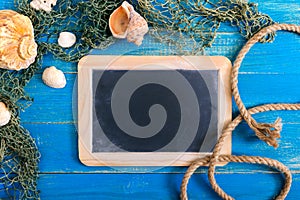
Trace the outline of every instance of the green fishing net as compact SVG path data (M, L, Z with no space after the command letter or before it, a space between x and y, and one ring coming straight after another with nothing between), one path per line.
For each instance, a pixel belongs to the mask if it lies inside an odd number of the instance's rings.
M274 23L271 18L267 15L260 13L256 4L254 3L249 3L244 0L161 0L138 0L136 9L145 17L149 24L153 27L149 33L163 43L167 43L170 47L170 51L176 54L193 55L202 54L204 49L207 47L211 47L217 35L217 32L223 22L237 28L241 35L248 39L250 38L261 29ZM261 42L273 41L274 35L275 34L271 34Z
M28 131L20 125L19 112L27 107L31 100L25 93L24 88L34 74L38 67L37 63L41 61L39 56L33 66L21 72L4 70L0 69L0 101L5 103L11 113L11 119L8 124L0 128L0 174L0 180L2 184L0 190L5 192L0 194L0 198L4 197L4 195L14 199L35 199L39 197L37 189L38 163L40 155L35 144L34 140L30 135Z
M31 19L34 26L36 38L38 43L43 49L52 54L57 58L70 62L76 62L85 55L93 48L104 48L113 43L114 41L109 30L108 21L110 14L121 4L115 1L97 0L82 1L74 0L61 0L57 1L57 4L50 13L39 10L32 9L29 3L31 1L23 0L15 0L18 11L19 12L27 16ZM71 32L75 34L77 38L76 44L72 47L67 49L59 46L57 42L59 34L64 31Z
M20 125L19 111L25 109L31 104L32 100L25 92L24 88L35 73L41 68L43 55L51 53L57 58L67 61L75 62L88 53L91 48L104 48L108 45L114 42L109 32L108 23L109 14L120 5L114 1L95 0L80 2L65 0L60 0L52 13L48 13L41 11L36 11L30 7L30 1L24 0L15 0L15 5L18 12L29 17L34 25L35 33L35 38L38 44L38 56L35 63L25 70L19 72L0 69L0 101L5 103L11 112L12 118L8 124L0 128L0 163L1 173L0 180L2 183L0 190L6 191L6 196L13 199L39 199L39 193L37 189L38 166L40 155L33 139L27 130ZM65 49L57 45L57 39L61 31L66 31L73 32L77 37L76 45L70 49ZM0 198L5 198L1 192Z
M8 124L0 128L0 162L1 174L0 181L4 184L0 189L6 192L8 197L16 199L39 199L39 194L37 187L39 154L34 140L20 124L19 111L29 106L32 100L23 89L35 73L41 68L43 55L50 53L56 58L69 62L76 62L93 48L105 48L115 42L109 30L108 21L110 14L123 2L119 1L95 0L58 0L56 5L50 13L35 10L30 7L31 0L14 0L17 11L29 17L34 25L35 33L35 38L39 46L37 61L27 69L19 72L0 69L0 100L7 105L12 114L12 118ZM194 55L202 52L205 47L210 47L215 39L217 31L222 22L227 22L233 26L237 27L239 31L244 37L249 38L263 27L273 23L269 16L259 13L255 4L237 0L222 0L218 1L208 0L189 1L171 0L140 0L131 2L135 5L137 11L143 15L152 27L151 34L155 38L171 47L175 47L177 53ZM77 38L76 44L72 47L67 49L61 47L56 43L61 31L73 32ZM264 41L272 40L272 35Z

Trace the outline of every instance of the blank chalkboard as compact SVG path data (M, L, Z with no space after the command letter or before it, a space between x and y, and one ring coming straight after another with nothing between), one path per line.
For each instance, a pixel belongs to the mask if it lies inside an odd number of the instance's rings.
M230 61L223 57L189 57L171 56L167 57L159 56L94 56L86 56L80 61L78 69L79 147L79 158L85 165L132 166L160 166L164 165L185 166L193 159L209 154L212 150L222 129L231 120L231 100L229 86ZM231 150L231 141L228 140L223 150L228 154Z

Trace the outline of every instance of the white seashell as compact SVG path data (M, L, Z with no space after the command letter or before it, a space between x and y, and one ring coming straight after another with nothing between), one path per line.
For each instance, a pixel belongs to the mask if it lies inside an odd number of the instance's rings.
M34 30L31 22L29 18L14 11L10 10L1 10L0 13L0 68L12 70L19 70L28 68L35 60L37 53L37 45L34 40Z
M141 45L144 38L144 36L149 30L147 22L143 17L133 10L134 11L130 13L130 20L128 25L127 34L127 38L128 42L132 42L139 46Z
M134 42L138 46L142 44L143 38L144 36L149 30L147 22L140 14L135 11L132 5L131 5L126 1L124 1L121 6L114 11L110 16L109 21L109 26L113 36L117 38L128 38L126 39L130 42Z
M11 118L11 114L7 107L6 106L3 102L0 102L0 127L3 126L4 126L9 123L9 122Z
M64 88L66 84L66 79L64 74L60 69L59 71L56 67L52 66L53 67L46 68L43 73L42 78L42 79L47 86L54 88Z
M30 6L36 10L43 10L49 13L50 12L51 12L53 7L56 5L57 1L58 0L33 0L30 4Z
M68 48L73 46L76 42L76 37L73 33L69 32L61 32L59 36L58 41L59 46L63 47L64 48Z

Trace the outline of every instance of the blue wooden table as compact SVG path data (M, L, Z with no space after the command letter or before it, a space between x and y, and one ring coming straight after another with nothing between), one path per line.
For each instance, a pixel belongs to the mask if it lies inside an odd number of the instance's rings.
M168 167L157 169L141 167L131 167L119 169L106 167L87 167L80 163L78 158L76 121L72 96L77 73L77 63L66 63L53 59L50 55L45 57L44 67L54 65L64 71L68 82L66 88L58 90L49 88L42 83L41 76L42 70L37 73L26 88L30 96L34 97L34 104L21 114L22 125L27 128L35 139L42 156L39 167L40 173L38 184L42 199L174 199L179 199L181 181L186 168L178 167ZM294 103L299 102L300 94L300 84L299 80L300 72L299 64L300 60L300 39L299 35L283 32L279 32L275 42L271 44L259 44L254 47L246 58L239 75L241 96L248 108L265 103L286 102ZM274 149L256 138L253 133L244 122L233 133L233 153L239 155L255 155L269 157L281 161L291 169L293 174L293 184L288 199L300 199L300 112L292 111L282 111L280 112L269 112L255 115L256 120L264 122L273 122L279 115L283 120L283 129L279 149ZM217 179L223 189L237 199L270 199L275 196L283 183L282 177L268 168L243 164L230 164L218 170ZM261 11L270 15L275 21L280 22L300 24L300 0L256 0ZM246 41L234 29L223 25L213 46L205 52L209 55L225 55L233 61L239 50ZM124 41L119 41L109 48L100 52L102 54L118 55L127 54L145 54L150 55L158 49L161 55L168 55L167 49L147 36L142 46L138 48ZM191 179L188 191L190 199L219 199L210 187L204 169L200 169ZM1 0L0 9L13 9L13 0ZM237 109L234 105L233 112L237 115Z

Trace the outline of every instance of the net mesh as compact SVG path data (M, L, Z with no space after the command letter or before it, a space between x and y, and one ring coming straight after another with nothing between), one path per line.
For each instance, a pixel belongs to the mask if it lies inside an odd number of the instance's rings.
M4 70L0 70L0 100L6 104L12 113L12 119L7 125L0 128L0 156L1 180L4 185L0 189L6 192L8 196L17 199L39 199L39 194L37 187L39 154L34 140L20 124L19 111L29 106L32 100L25 92L24 88L37 70L41 68L43 55L50 52L56 58L69 62L76 62L93 48L105 48L116 41L111 36L108 25L109 15L122 3L118 1L96 0L58 0L56 5L50 13L35 10L30 7L31 0L14 0L17 11L29 17L34 25L35 33L35 38L39 46L37 61L27 69L19 72ZM196 1L162 0L139 0L134 2L136 10L144 16L151 26L151 35L171 48L176 49L175 54L195 55L201 53L205 47L210 47L216 38L216 34L222 22L226 22L236 27L244 37L249 38L262 28L273 23L269 16L259 13L255 4L237 0L200 0ZM61 31L73 32L77 38L76 44L67 50L56 44ZM263 42L272 40L274 35L269 35Z
M1 193L1 198L5 198L3 195L16 199L35 199L39 197L37 189L38 165L40 155L35 144L34 140L30 135L28 131L20 125L20 120L19 115L20 109L24 109L29 105L32 100L25 94L24 87L34 74L38 67L39 57L34 65L33 65L28 69L21 72L10 71L4 70L0 70L0 101L5 103L11 113L11 120L7 125L0 127L0 138L1 142L0 149L0 174L1 172L0 180L3 187L0 188L5 193Z
M7 197L14 199L39 199L39 192L37 188L38 168L38 164L40 156L34 140L30 135L28 131L20 125L19 111L25 109L32 103L32 99L26 94L24 88L36 71L41 68L43 55L47 53L52 53L56 58L70 62L75 62L88 53L91 48L104 48L115 41L109 32L108 23L109 14L119 5L116 1L93 0L80 2L67 0L60 0L54 10L50 13L35 10L30 7L30 1L24 0L15 0L15 5L18 12L29 17L34 25L35 33L35 38L38 44L38 56L35 63L27 69L20 71L11 71L0 69L0 101L6 104L12 114L12 118L8 124L0 128L0 163L1 173L0 180L2 183L0 190L4 191ZM66 31L73 32L77 37L77 41L73 48L66 49L60 47L57 43L58 36L61 31ZM1 192L0 198L5 198L3 195Z
M164 0L139 0L130 2L136 4L137 9L146 19L153 28L151 29L150 34L156 38L161 42L169 44L170 50L175 54L192 55L203 54L205 47L211 47L217 35L217 33L222 23L228 24L238 29L242 36L248 39L263 28L274 23L268 15L259 12L257 4L252 3L242 0ZM274 37L274 34L270 34L260 42L265 42L272 41Z

